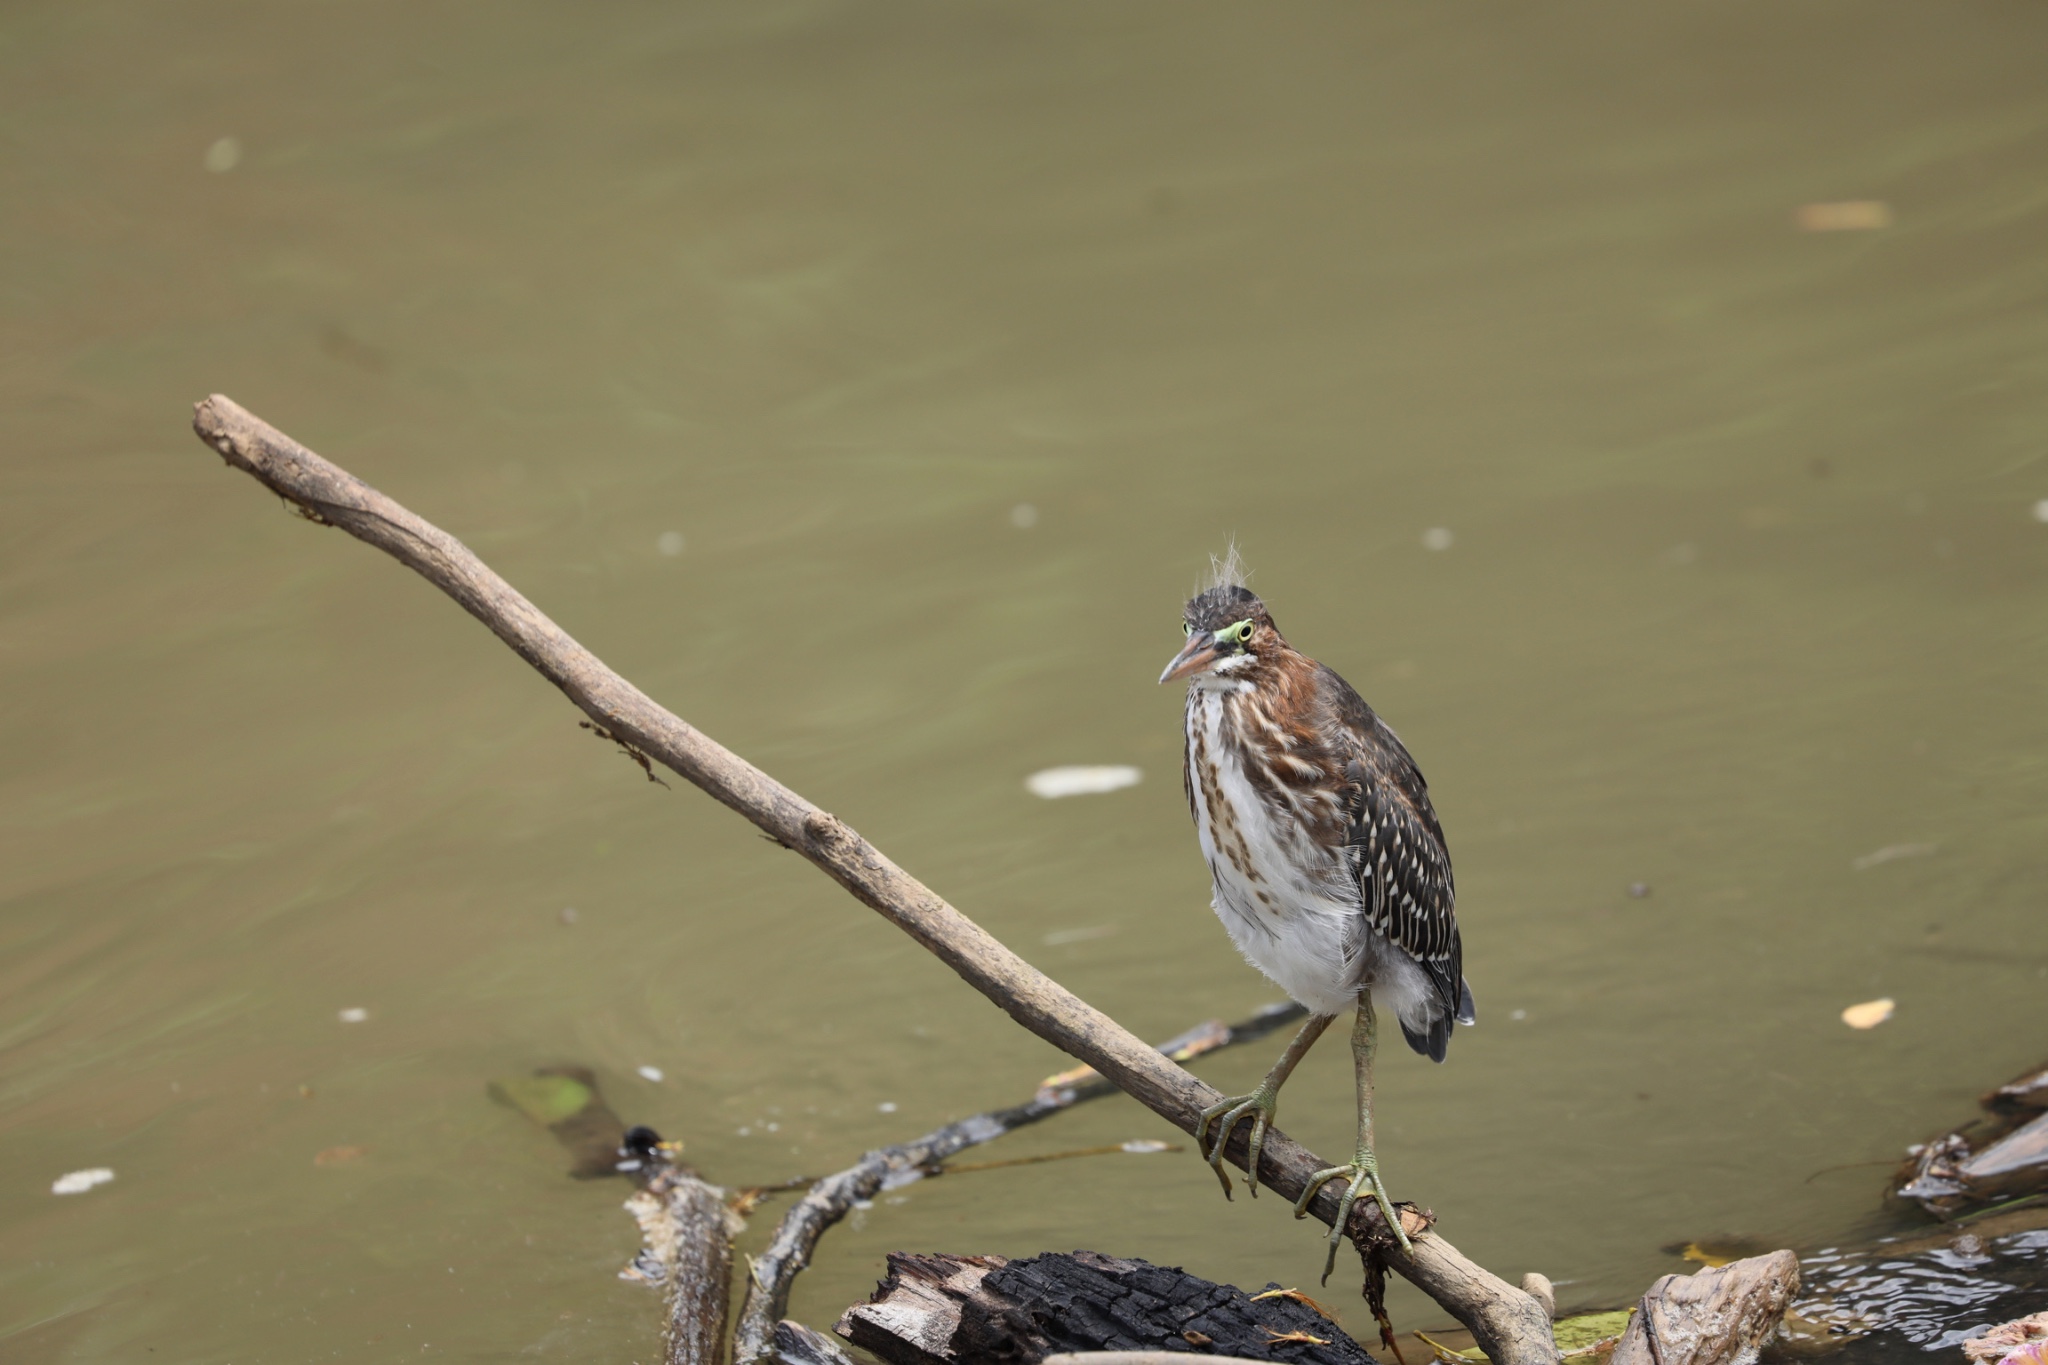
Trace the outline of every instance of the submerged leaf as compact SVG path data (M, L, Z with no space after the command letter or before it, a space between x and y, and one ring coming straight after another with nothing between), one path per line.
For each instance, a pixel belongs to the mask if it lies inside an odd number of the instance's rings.
M560 1075L534 1075L536 1076L497 1079L490 1083L490 1091L493 1097L518 1109L538 1125L548 1127L574 1116L590 1105L594 1097L592 1089L574 1078Z
M1623 1333L1634 1310L1630 1309L1579 1315L1558 1321L1553 1326L1553 1336L1561 1355L1568 1356L1592 1352L1614 1341Z

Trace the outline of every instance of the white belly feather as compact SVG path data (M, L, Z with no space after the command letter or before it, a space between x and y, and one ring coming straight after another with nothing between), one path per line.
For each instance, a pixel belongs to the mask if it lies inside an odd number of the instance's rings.
M1412 1028L1425 1028L1438 1009L1427 977L1411 955L1368 930L1356 885L1343 861L1309 839L1306 818L1274 809L1246 777L1233 746L1222 734L1225 689L1198 684L1190 689L1187 721L1191 763L1198 753L1209 770L1192 772L1194 816L1201 848L1212 874L1213 908L1243 956L1303 1006L1318 1014L1335 1015L1353 1007L1363 984L1370 982L1376 1007L1391 1011ZM1218 800L1232 813L1229 828L1216 829L1204 788L1211 782L1219 783Z

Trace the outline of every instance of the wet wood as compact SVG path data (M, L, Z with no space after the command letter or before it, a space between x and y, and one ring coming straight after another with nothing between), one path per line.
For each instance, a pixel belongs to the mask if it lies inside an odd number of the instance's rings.
M1792 1251L1783 1250L1702 1270L1691 1276L1666 1275L1645 1294L1607 1365L1751 1365L1774 1335L1799 1285L1799 1262Z
M1373 1365L1363 1348L1301 1297L1274 1284L1263 1296L1148 1262L1077 1251L1010 1261L1000 1258L891 1253L888 1276L868 1302L848 1309L835 1328L851 1342L895 1365L1032 1365L1070 1352L1177 1353L1180 1362L1209 1355L1306 1365Z
M833 1339L802 1324L784 1319L776 1324L771 1334L767 1358L785 1365L853 1365L852 1357Z
M753 823L776 843L798 853L913 938L1025 1028L1085 1063L1167 1121L1192 1134L1203 1110L1221 1095L1023 960L849 827L666 710L600 661L454 538L220 394L195 405L193 429L208 446L319 525L335 527L389 554L451 597L559 690L634 758L659 762ZM1409 1252L1392 1245L1372 1201L1360 1201L1346 1234L1416 1285L1474 1332L1496 1365L1550 1365L1558 1359L1544 1312L1533 1298L1480 1268L1439 1235L1420 1235ZM1291 1202L1328 1163L1276 1129L1266 1139L1258 1181ZM1334 1181L1320 1190L1309 1211L1327 1224L1335 1219L1339 1193ZM1232 1132L1226 1157L1242 1169L1249 1124Z
M1987 1115L1913 1148L1894 1179L1893 1193L1917 1202L1935 1216L1947 1219L1977 1204L2048 1193L2048 1103L2048 1067L2034 1069L1981 1097L1980 1102Z
M639 1223L646 1246L624 1276L662 1287L665 1295L665 1365L723 1365L725 1328L729 1310L732 1263L731 1237L739 1230L740 1222L728 1209L725 1191L709 1184L686 1166L664 1166L625 1205Z
M2048 1189L2048 1113L2044 1113L1972 1155L1957 1168L1961 1180L1970 1193L1981 1199L2003 1198Z
M1994 1112L2019 1114L2036 1111L2048 1110L2048 1064L2043 1064L1983 1096L1981 1102L1985 1108Z

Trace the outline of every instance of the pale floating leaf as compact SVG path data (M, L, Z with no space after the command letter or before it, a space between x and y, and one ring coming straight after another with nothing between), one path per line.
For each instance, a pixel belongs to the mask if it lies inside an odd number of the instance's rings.
M1850 1027L1862 1030L1874 1028L1890 1019L1895 1012L1895 1001L1890 998L1882 998L1850 1006L1842 1011L1841 1019Z
M1100 794L1134 786L1140 782L1142 775L1138 768L1126 765L1076 765L1051 768L1034 773L1027 778L1025 784L1033 794L1045 799L1055 799L1086 794Z
M65 1195L83 1193L115 1179L115 1172L108 1168L90 1168L65 1174L54 1181L51 1188L54 1195Z

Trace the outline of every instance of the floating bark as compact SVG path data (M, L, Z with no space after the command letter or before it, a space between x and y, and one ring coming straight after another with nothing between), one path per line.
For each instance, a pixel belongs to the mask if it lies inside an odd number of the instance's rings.
M218 394L194 406L194 433L231 465L248 473L316 525L335 527L394 557L446 593L558 688L608 735L678 774L756 825L773 842L804 857L918 942L1027 1029L1096 1070L1129 1095L1190 1135L1220 1094L1026 962L849 827L663 708L584 648L455 538ZM1375 1202L1360 1200L1345 1231L1370 1256L1378 1256L1472 1330L1496 1365L1557 1365L1547 1317L1533 1298L1479 1267L1437 1234L1391 1248ZM1268 1131L1256 1179L1291 1202L1328 1163L1277 1129ZM1307 1211L1327 1224L1335 1222L1341 1192L1334 1181L1316 1192ZM1225 1155L1242 1170L1247 1162L1248 1125L1231 1133Z
M1212 1355L1303 1365L1374 1365L1364 1349L1303 1297L1274 1284L1262 1296L1144 1261L1083 1251L1011 1261L1001 1257L889 1254L887 1277L868 1302L848 1309L834 1330L892 1365L1038 1365L1050 1356L1076 1352L1176 1352L1180 1357Z
M1700 1270L1692 1276L1667 1275L1656 1282L1640 1301L1637 1310L1609 1359L1609 1365L1751 1365L1776 1331L1799 1284L1799 1261L1792 1251L1784 1250Z

